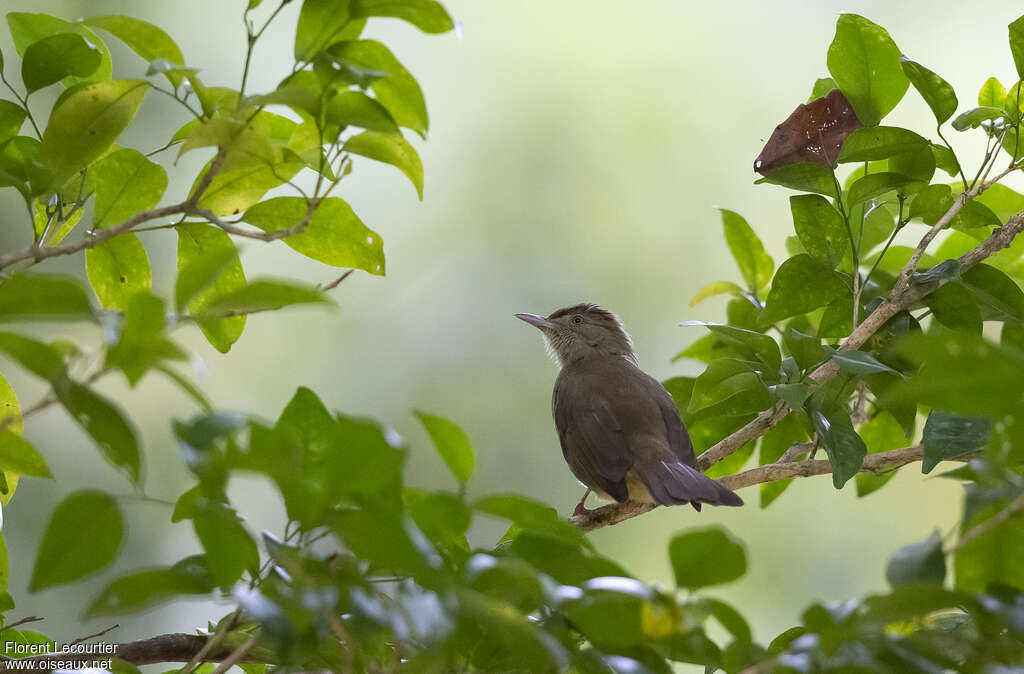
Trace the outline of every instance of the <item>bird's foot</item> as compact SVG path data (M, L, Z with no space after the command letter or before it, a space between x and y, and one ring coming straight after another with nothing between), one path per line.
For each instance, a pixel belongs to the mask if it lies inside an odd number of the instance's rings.
M592 511L585 507L585 503L586 499L589 495L591 493L591 489L588 488L579 502L576 506L573 512L573 517L578 517L583 516L590 513Z

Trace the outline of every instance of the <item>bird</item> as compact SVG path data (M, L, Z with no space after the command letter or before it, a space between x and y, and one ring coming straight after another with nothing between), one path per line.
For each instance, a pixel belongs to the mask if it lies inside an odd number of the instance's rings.
M547 316L520 312L514 316L541 330L549 352L560 368L552 394L552 413L564 457L572 473L587 489L574 511L577 516L590 511L584 505L591 490L601 498L618 502L635 501L665 505L691 504L698 512L703 505L743 506L742 497L697 470L695 452L681 416L669 393L657 380L640 370L630 337L616 315L590 302L561 308Z

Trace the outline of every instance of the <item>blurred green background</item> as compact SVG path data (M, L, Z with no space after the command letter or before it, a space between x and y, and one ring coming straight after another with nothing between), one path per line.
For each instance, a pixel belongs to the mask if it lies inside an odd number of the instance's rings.
M375 417L399 430L411 446L407 472L413 486L454 486L410 410L419 409L449 417L466 428L478 451L478 470L469 492L518 491L569 512L582 492L563 462L548 409L555 371L536 331L511 317L517 311L544 313L580 301L594 301L618 313L634 338L642 367L660 379L701 371L698 362L669 363L673 355L703 332L679 321L723 319L724 300L689 307L692 294L709 280L740 280L722 239L716 205L744 213L778 262L790 227L786 190L753 184L752 162L774 127L807 97L815 78L826 75L825 56L839 11L857 12L886 27L903 51L952 82L965 109L988 75L1013 83L1005 25L1020 13L1020 3L994 2L966 18L961 3L887 2L508 2L452 0L447 4L463 35L426 36L399 21L372 21L366 35L382 38L422 83L432 119L429 143L414 139L426 167L424 202L393 168L360 159L339 192L386 242L387 278L356 274L334 291L339 310L305 309L253 317L229 356L216 353L192 327L178 332L196 357L193 369L218 406L274 417L300 384L309 386L338 411ZM746 542L750 571L741 581L709 592L739 605L761 641L794 624L810 601L854 597L884 586L884 562L900 545L953 527L961 493L953 482L924 478L911 466L882 491L858 501L851 485L837 493L827 477L798 480L769 510L759 510L757 488L743 490L743 509L663 509L592 535L597 547L643 579L670 585L666 540L679 529L720 522ZM111 625L111 619L83 623L77 613L117 573L184 557L198 549L189 524L169 525L169 508L124 498L130 533L115 568L75 585L29 595L26 589L43 525L64 493L93 484L130 496L131 486L102 465L88 439L58 410L32 417L25 433L48 459L58 481L26 480L4 515L18 616L44 615L40 630L67 640ZM3 10L47 12L66 18L125 12L161 25L175 38L208 85L238 85L243 52L242 0L203 2L4 0ZM169 434L169 419L193 414L192 403L158 379L147 379L133 392L115 380L101 388L126 406L145 440L146 493L171 500L190 482ZM248 276L277 275L327 283L338 273L277 244L245 243L242 259ZM220 608L182 602L121 620L115 641L199 627ZM250 91L271 90L289 68L297 1L266 34L257 51ZM158 147L187 118L166 99L152 93L121 143L146 151ZM267 483L235 482L231 494L255 531L282 527L280 502ZM157 231L143 235L154 267L154 288L166 295L173 283L175 235ZM12 189L0 193L3 250L27 244L24 208ZM934 138L930 113L912 89L891 119ZM168 151L169 199L184 193L205 155L190 153L175 167ZM141 77L146 65L111 38L116 77ZM26 405L43 393L36 383L5 361L2 369ZM967 165L978 160L980 137L950 132ZM98 332L57 324L42 333L50 339L75 333L98 345ZM84 275L82 256L47 263L42 269ZM489 546L502 532L499 523L484 523L474 531L475 543ZM7 33L0 30L8 77L17 80L17 61Z

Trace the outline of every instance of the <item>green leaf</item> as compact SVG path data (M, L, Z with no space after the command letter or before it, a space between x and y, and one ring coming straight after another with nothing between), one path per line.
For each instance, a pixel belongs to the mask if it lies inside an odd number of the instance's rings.
M706 327L723 341L743 348L751 352L752 356L766 365L769 372L777 372L781 366L781 354L777 342L768 335L740 328L734 326L695 321L689 321L679 324L684 327L697 326Z
M311 61L315 55L338 39L344 39L339 34L353 16L350 9L350 2L339 2L335 0L304 0L297 23L294 47L294 56L297 61Z
M771 279L774 263L772 259L765 251L762 242L744 218L733 210L721 209L722 222L726 241L749 289L754 292L766 286Z
M928 185L918 192L910 202L909 215L912 219L920 219L928 224L934 224L952 207L954 200L952 193L948 185Z
M839 163L875 161L889 158L902 153L928 148L930 141L909 130L898 127L876 126L857 129L846 138L841 147L838 158Z
M210 316L239 315L274 310L292 305L314 303L335 304L330 298L317 288L291 282L261 279L255 279L248 282L245 286L212 299L203 309L204 314Z
M34 42L26 48L22 63L22 77L28 94L60 81L69 76L84 78L93 74L101 64L102 54L98 48L74 33L59 33Z
M539 608L543 601L543 592L537 570L525 561L511 557L500 557L479 553L467 559L464 570L467 585L477 591L508 603L525 613L529 613Z
M932 410L928 416L923 432L922 441L924 455L922 463L922 473L927 474L942 460L951 459L981 449L988 444L992 429L992 417L965 416Z
M98 229L117 224L142 211L149 210L158 204L167 187L167 174L163 167L150 161L137 150L125 148L112 152L97 163L93 179L95 192L94 227Z
M87 295L77 280L66 276L18 273L0 282L0 321L49 320L95 320Z
M54 388L58 398L70 415L92 438L106 458L116 466L125 469L134 483L138 483L140 478L140 458L137 438L134 429L115 406L111 402L80 384L65 379Z
M88 25L103 29L116 37L148 62L161 59L180 66L184 66L184 59L181 50L171 37L159 27L140 19L121 15L105 15L86 18L82 22ZM174 87L180 86L183 80L182 73L165 70L164 74Z
M62 83L69 89L75 85L85 82L105 81L111 79L112 67L111 57L107 47L95 33L83 24L76 22L72 23L50 15L38 13L8 12L6 18L17 53L23 57L30 45L44 38L63 33L75 33L101 52L101 63L91 75L85 78L70 76ZM0 57L0 67L2 67L2 57Z
M844 338L853 331L852 321L853 299L849 294L838 298L829 303L822 312L817 331L817 337L824 339L837 339Z
M835 174L829 166L817 163L802 162L782 166L765 173L762 178L755 180L755 184L769 183L779 185L800 191L816 193L835 198L836 192Z
M958 103L954 90L945 80L932 71L905 57L901 57L900 64L910 82L921 95L935 116L937 123L941 125L955 113Z
M961 268L958 260L954 259L952 260L947 260L928 268L924 271L915 272L912 276L912 282L919 284L925 284L937 281L948 280L959 281L961 277ZM927 254L920 259L924 261ZM900 266L902 267L907 262L903 262Z
M790 196L790 204L795 231L806 252L810 255L830 268L836 267L849 247L849 239L842 216L826 199L818 195L807 195Z
M887 566L886 573L886 578L889 583L894 586L925 581L943 583L946 574L945 557L942 547L942 538L937 530L929 538L922 542L908 545L902 548L892 557Z
M9 430L0 433L0 470L9 473L30 477L43 477L52 478L52 474L44 459L35 448L15 432Z
M744 362L729 358L720 358L711 362L702 374L696 379L687 412L693 420L721 416L739 416L758 412L770 406L771 400L768 390L758 375Z
M585 545L585 539L582 532L575 526L560 518L554 508L517 494L492 494L474 502L471 507L477 511L509 520L522 529L557 541L571 543L575 545Z
M226 233L216 227L202 223L186 223L176 228L178 235L178 257L177 264L179 279L176 288L178 295L176 302L180 308L183 304L191 315L204 315L209 304L219 298L245 287L246 281L234 244ZM246 316L222 318L202 318L197 320L197 324L210 343L220 352L226 353L240 336L244 328ZM194 277L187 280L181 278L183 274ZM190 295L187 301L183 298Z
M252 162L245 161L236 166L224 169L215 175L199 203L200 207L209 209L217 215L237 215L259 201L269 190L290 180L306 165L296 156L295 161L286 161L279 164L274 164L248 157ZM199 184L201 176L197 176L195 184Z
M410 23L426 33L443 33L454 29L454 23L442 5L434 0L405 0L398 2L391 0L350 0L350 15L355 18L382 17L390 17L402 19Z
M894 369L881 362L871 354L860 350L845 350L833 352L832 359L842 371L857 375L866 375L884 372L897 373Z
M1006 97L1006 89L996 77L989 77L983 84L979 91L977 103L982 107L1001 107Z
M148 83L140 80L111 80L88 85L75 91L54 109L42 137L41 158L54 172L54 183L61 186L73 175L100 157L130 124L148 89Z
M414 411L427 431L436 449L452 473L461 484L465 484L473 474L475 467L475 451L467 435L459 426L447 419L425 413L421 411Z
M932 143L931 149L935 159L936 168L940 169L947 173L950 177L956 177L960 170L960 165L954 152L946 146Z
M387 77L376 79L369 84L377 100L385 107L400 126L411 129L425 138L429 123L426 106L421 89L415 79L394 56L386 46L379 42L371 40L344 41L331 47L330 52L334 55L355 66L388 73Z
M342 128L349 126L356 126L372 131L388 134L399 134L398 126L388 110L377 101L360 92L354 91L342 91L329 100L326 110L326 119L328 123L334 124Z
M942 285L925 298L926 305L930 308L935 319L944 326L951 329L980 334L982 330L982 314L972 293L961 284L953 282Z
M905 446L908 442L904 429L894 415L886 411L880 411L873 419L859 426L858 434L864 441L868 454L872 454L899 448ZM896 471L889 471L881 474L865 473L859 472L855 477L856 492L858 497L863 497L881 488L894 476Z
M1010 49L1012 53L1018 76L1020 79L1024 79L1024 15L1009 24L1008 28Z
M842 14L837 21L835 36L828 50L827 62L830 73L854 109L857 117L864 126L874 126L898 104L910 84L900 65L901 52L885 29L858 15L852 14Z
M58 381L66 376L66 368L61 353L52 346L17 334L0 332L0 350L31 372L42 378L52 382Z
M940 336L911 333L903 337L889 349L892 354L923 365L920 371L892 388L889 394L896 401L910 401L961 414L974 415L1013 414L1019 410L1019 402L1024 394L1024 357L1012 350L1000 348L975 335L950 332Z
M733 581L744 575L747 567L744 545L721 526L713 526L676 534L669 542L669 556L677 586L691 590Z
M962 283L974 296L978 304L983 320L1012 321L1024 321L1024 293L1017 284L1003 272L989 265L981 263L974 266L962 274Z
M195 531L206 553L209 564L209 571L212 582L219 587L229 587L240 578L243 572L248 571L255 573L259 565L259 554L256 543L242 525L236 512L227 504L207 499L199 499L191 515Z
M130 298L136 293L148 291L151 285L151 270L146 250L140 239L134 234L129 232L110 239L86 251L86 270L89 281L101 304L104 308L117 311L125 308Z
M333 197L322 200L305 229L300 233L283 239L286 244L303 255L336 267L354 267L378 275L384 275L384 258L381 238L362 223L345 201ZM307 205L306 200L298 197L279 197L257 203L242 216L245 221L267 232L274 232L293 227L307 216Z
M374 131L366 131L348 139L343 146L344 151L363 156L395 166L410 179L416 189L418 197L422 200L423 192L423 167L420 159L414 148L398 133L385 133Z
M779 320L807 312L827 304L833 300L848 293L844 283L832 270L807 254L801 254L790 258L781 265L776 273L764 308L759 317L759 321L763 326Z
M26 117L26 112L24 108L17 104L6 100L0 100L0 143L18 134Z
M958 131L963 131L970 129L977 128L987 121L999 119L1005 117L1006 113L1002 108L985 106L972 109L958 115L951 123L954 129Z
M196 555L182 560L172 566L130 573L115 580L94 600L87 610L86 616L93 617L129 614L148 609L181 596L210 594L215 588L205 557Z
M1017 588L1024 587L1024 567L1018 561L1024 553L1024 519L1018 516L1009 518L986 533L967 543L956 551L954 558L955 589L966 592L979 593L987 591L994 585L1002 585ZM1008 499L1000 499L987 505L964 522L961 531L961 537L975 527L981 525L1008 505Z
M833 483L836 489L841 489L849 479L855 475L860 469L867 451L865 444L850 425L848 419L829 418L819 411L812 411L811 418L813 425L818 434L818 440L828 455L832 468Z
M1013 323L1004 323L1000 335L1000 345L1012 348L1024 354L1024 325Z
M897 190L917 181L909 176L891 172L881 172L867 175L855 181L850 187L848 193L848 199L851 205L869 200L891 191Z
M1005 221L1020 211L1024 210L1024 196L1009 187L1000 183L991 185L980 195L976 198L976 202L982 203L995 213L1000 221ZM958 190L962 190L962 186L957 182Z
M470 547L465 534L471 523L472 514L469 508L457 497L450 494L407 488L403 492L403 499L406 510L419 528L429 539L443 550L457 550L468 553Z
M920 181L923 185L913 185L905 191L911 193L921 188L931 180L935 172L936 165L935 157L929 144L915 150L898 154L890 157L886 163L886 167L888 172L904 175L915 181Z
M701 288L693 297L690 302L691 307L695 306L704 300L717 295L728 294L737 297L742 297L744 293L743 289L734 283L726 281L719 281L710 283Z
M163 300L146 293L138 293L126 303L118 341L107 351L106 366L121 369L133 387L149 369L158 367L166 360L187 360L185 352L172 341L164 335L166 324L165 306Z
M817 78L812 88L812 92L808 100L808 102L824 97L832 90L838 88L835 82L832 78L828 77L829 78Z
M233 247L218 247L206 254L198 256L192 256L185 265L179 264L179 271L175 286L175 307L180 313L194 297L219 279L227 267L238 259L237 250Z
M113 562L121 545L124 527L123 519L118 505L114 498L104 492L93 490L79 490L66 497L55 509L45 532L37 554L29 589L34 592L50 587L76 581L106 567Z

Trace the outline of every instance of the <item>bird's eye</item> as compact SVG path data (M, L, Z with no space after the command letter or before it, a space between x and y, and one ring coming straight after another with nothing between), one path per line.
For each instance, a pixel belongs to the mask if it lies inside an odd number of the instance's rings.
M574 324L580 324L584 321L583 320L582 316L578 315L575 315L572 320Z

